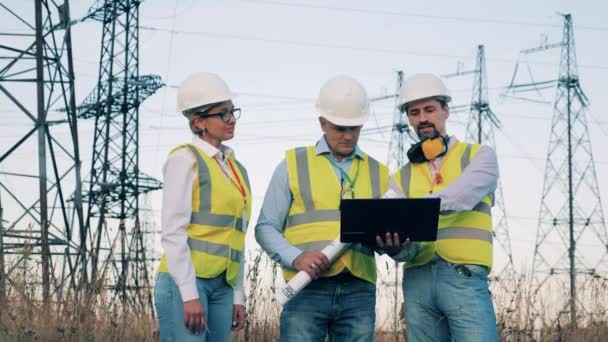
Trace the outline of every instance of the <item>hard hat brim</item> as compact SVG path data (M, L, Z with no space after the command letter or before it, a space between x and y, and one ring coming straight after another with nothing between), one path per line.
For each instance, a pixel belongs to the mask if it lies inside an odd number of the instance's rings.
M447 104L451 102L451 96L447 95L435 95L431 96L412 99L402 103L398 105L398 109L403 111L406 107L415 102L416 102L433 99L438 100L443 100Z
M357 118L349 118L337 117L325 114L320 115L333 124L338 126L353 127L360 126L364 125L367 121L369 117L369 113L363 117Z
M221 104L225 102L232 101L232 98L228 98L228 99L221 101L210 103L181 112L183 116L187 118L188 119L190 119L194 113L201 112L205 112L211 109L216 106Z

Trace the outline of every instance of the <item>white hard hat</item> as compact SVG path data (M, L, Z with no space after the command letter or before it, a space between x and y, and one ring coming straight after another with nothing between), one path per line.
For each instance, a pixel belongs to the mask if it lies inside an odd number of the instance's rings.
M330 79L321 87L318 98L316 103L316 107L323 117L332 123L339 126L361 126L367 121L369 114L369 100L365 89L358 81L348 76L340 75Z
M209 105L230 100L236 96L230 90L224 80L216 74L205 72L198 72L190 75L182 82L178 90L177 99L177 111L181 112L185 117L189 118L196 111L203 111L209 109Z
M406 79L400 89L398 107L401 108L411 102L423 99L439 97L444 99L447 104L451 99L448 91L442 80L438 77L429 73L422 73L413 75Z

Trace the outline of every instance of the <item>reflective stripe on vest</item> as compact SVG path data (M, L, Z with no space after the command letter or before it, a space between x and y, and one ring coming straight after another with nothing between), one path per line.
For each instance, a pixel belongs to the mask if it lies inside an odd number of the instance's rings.
M492 243L492 233L484 230L467 227L451 227L447 228L443 228L438 231L437 236L437 240L444 239L468 239L486 241Z
M326 221L336 221L340 220L340 210L316 210L312 209L314 210L308 212L292 215L287 218L285 226L285 229L288 229L294 226L310 223Z
M224 227L228 229L232 229L233 225L238 231L243 231L243 223L241 218L229 215L221 215L202 212L197 213L193 212L191 216L190 224L195 224L213 226L220 227Z
M302 147L295 149L295 153L297 166L297 170L299 183L299 187L302 197L304 205L307 211L314 211L314 205L312 197L310 174L309 173L309 166L306 148Z
M239 263L242 253L237 250L231 250L230 247L222 244L218 244L208 241L189 238L188 241L188 245L191 250L206 253L208 254L226 258L230 257L233 262Z
M372 158L368 158L369 167L370 171L370 176L372 188L372 198L380 198L382 194L380 186L380 166L378 162L374 159Z
M314 250L321 250L331 243L334 240L323 240L319 241L316 241L298 244L293 245L303 251ZM373 249L360 244L351 244L351 249L359 252L373 257L374 253Z
M340 198L340 186L333 167L327 159L321 155L316 155L316 146L296 148L287 152L287 164L290 177L290 186L294 198L284 228L283 234L291 244L303 251L314 250L321 250L331 242L339 233L339 225L340 213L338 209ZM322 276L331 276L341 272L345 266L354 275L360 278L375 283L375 261L373 249L354 243L342 256L332 264L332 268ZM388 169L367 155L359 164L360 176L354 190L355 198L361 198L380 197L388 186ZM295 273L289 269L284 269L284 277L289 280ZM313 184L314 180L322 180L317 184ZM352 269L359 266L361 269ZM331 175L326 177L330 171Z

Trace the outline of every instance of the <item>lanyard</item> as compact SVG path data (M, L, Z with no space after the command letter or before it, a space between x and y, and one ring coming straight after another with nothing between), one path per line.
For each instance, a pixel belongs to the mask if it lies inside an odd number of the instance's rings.
M215 157L213 158L218 165L222 171L230 181L241 194L243 198L245 205L247 204L247 197L245 188L241 182L241 181L230 159L227 160L227 162L236 181L228 174L220 164L218 160Z
M435 163L435 159L434 159L430 161L430 163L433 169L434 173L434 183L435 185L439 185L443 183L443 178L438 167L437 167Z
M334 166L340 171L341 176L345 178L349 184L350 188L349 190L353 192L353 197L354 195L354 191L356 182L358 178L360 167L360 159L356 159L357 164L357 168L355 174L355 176L351 179L347 172L335 163L329 156L325 154L326 159ZM342 188L342 183L341 186Z

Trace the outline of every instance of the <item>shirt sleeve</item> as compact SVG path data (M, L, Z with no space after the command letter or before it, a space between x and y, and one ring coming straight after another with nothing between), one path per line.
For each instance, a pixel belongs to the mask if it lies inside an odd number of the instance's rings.
M273 260L281 263L283 267L293 268L292 264L294 259L303 252L288 242L282 234L284 226L293 198L289 185L288 172L285 159L276 167L267 190L255 230L256 240L271 258Z
M495 192L499 173L496 155L494 150L487 146L482 146L470 163L456 180L437 193L429 194L429 198L441 198L441 211L443 212L471 210L486 196Z
M191 195L194 178L194 159L185 148L170 154L163 168L163 186L161 217L161 244L164 251L169 272L179 289L183 302L199 298L196 286L196 277L190 254L186 229L190 222L192 203Z

